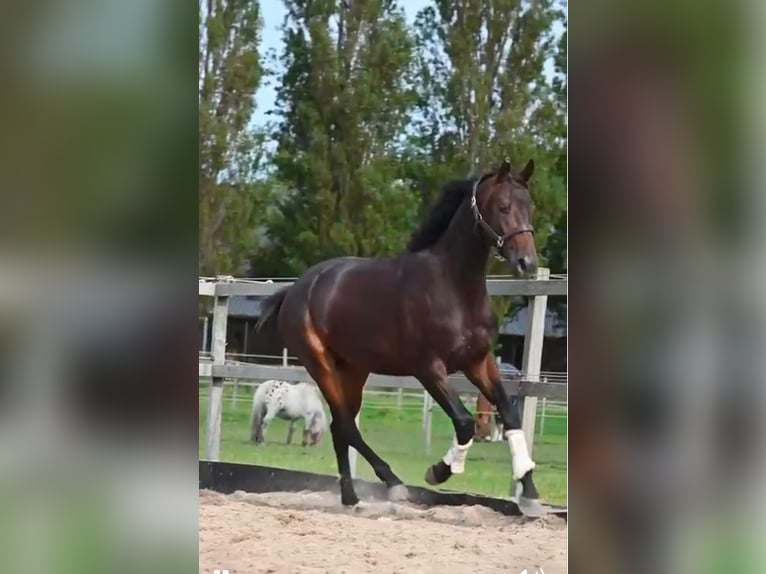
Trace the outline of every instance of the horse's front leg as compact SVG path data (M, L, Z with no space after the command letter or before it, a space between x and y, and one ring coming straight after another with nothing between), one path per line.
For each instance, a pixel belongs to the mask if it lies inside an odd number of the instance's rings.
M464 372L466 376L482 393L489 400L496 405L504 426L506 438L510 448L512 460L512 475L515 482L513 495L518 498L519 507L526 516L539 516L543 514L544 510L539 501L539 495L533 480L532 473L535 465L529 453L524 433L522 429L517 396L509 397L502 385L498 368L492 355L488 354L483 360Z
M455 432L453 443L450 448L440 461L429 467L426 472L425 479L428 483L433 485L440 484L449 479L452 474L459 474L464 472L468 450L472 444L475 430L475 421L473 416L464 405L455 391L447 381L447 372L443 363L437 362L430 372L418 378L427 391L452 421Z

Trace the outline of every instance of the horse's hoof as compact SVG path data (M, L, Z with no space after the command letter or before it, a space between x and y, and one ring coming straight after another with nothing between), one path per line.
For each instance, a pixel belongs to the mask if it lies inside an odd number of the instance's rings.
M518 507L524 516L532 518L539 518L546 514L546 511L539 499L532 499L520 496L518 500Z
M426 482L431 485L438 485L444 483L452 474L450 467L442 461L439 462L429 467L426 472L425 477Z
M389 501L395 502L399 502L408 500L408 491L407 487L403 484L398 484L389 488L387 497Z
M341 494L341 501L343 506L356 506L359 502L359 498L354 494L349 494L345 495Z

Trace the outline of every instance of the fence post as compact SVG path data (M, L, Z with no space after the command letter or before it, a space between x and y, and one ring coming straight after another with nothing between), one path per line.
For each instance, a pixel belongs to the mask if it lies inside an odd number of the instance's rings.
M532 298L528 308L522 371L526 376L527 380L534 383L539 381L543 348L547 302L547 295L539 295ZM537 405L537 397L526 396L523 401L522 424L530 454L533 452L533 446ZM538 268L537 279L542 280L548 280L551 271L547 268Z
M401 410L402 406L403 394L403 388L399 387L397 391L397 398L396 402L397 406L397 410Z
M423 397L423 404L422 419L424 452L426 454L430 454L432 423L432 400L430 395L424 390Z
M208 404L205 452L206 459L212 461L218 461L220 450L220 434L224 377L213 376ZM228 309L228 297L216 296L214 301L213 320L212 349L213 369L217 365L223 365L225 361Z
M357 452L355 448L348 446L348 456L349 460L350 472L352 478L356 478L357 474L356 470L357 462ZM360 429L360 423L361 405L360 409L355 418L355 423L358 429Z
M283 348L282 359L282 364L283 368L288 366L288 352L287 348Z
M539 434L541 437L544 436L544 430L546 410L547 402L547 398L543 396L542 403ZM544 382L546 382L545 380L544 378Z
M208 348L208 328L209 320L207 315L203 319L203 333L202 348L202 352L207 352Z

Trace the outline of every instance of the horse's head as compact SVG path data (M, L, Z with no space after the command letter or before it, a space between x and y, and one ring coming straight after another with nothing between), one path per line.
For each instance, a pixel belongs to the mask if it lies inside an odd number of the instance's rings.
M518 174L511 172L510 160L506 159L497 171L479 179L474 186L471 201L473 213L485 236L503 258L511 264L513 271L521 275L530 275L537 269L537 256L531 220L532 214L532 204L528 188L528 183L534 171L534 163L531 159Z

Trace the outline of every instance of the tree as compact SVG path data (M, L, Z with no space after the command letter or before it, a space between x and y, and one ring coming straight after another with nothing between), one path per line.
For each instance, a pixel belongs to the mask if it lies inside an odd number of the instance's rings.
M566 28L560 39L555 57L555 78L553 84L554 97L551 103L552 109L549 131L551 142L551 153L555 157L554 172L566 185L567 177L567 151L566 147L567 127L566 121L567 99L567 35ZM545 247L545 255L552 273L565 273L567 269L567 216L566 211L562 210Z
M269 188L257 183L254 175L262 158L262 135L249 127L255 104L253 96L261 81L262 71L258 50L261 25L259 6L255 0L199 0L199 201L199 265L201 274L210 275L226 272L231 273L244 254L251 250L260 218L260 209Z
M275 176L286 191L280 199L280 209L268 226L271 243L269 260L260 264L261 273L299 273L313 263L338 255L380 256L401 250L415 221L419 199L401 179L400 157L403 135L414 103L414 93L409 85L414 47L402 12L395 0L355 0L347 3L324 0L285 0L288 14L283 30L282 73L277 90L277 109L282 119L274 135L278 145L274 160Z

